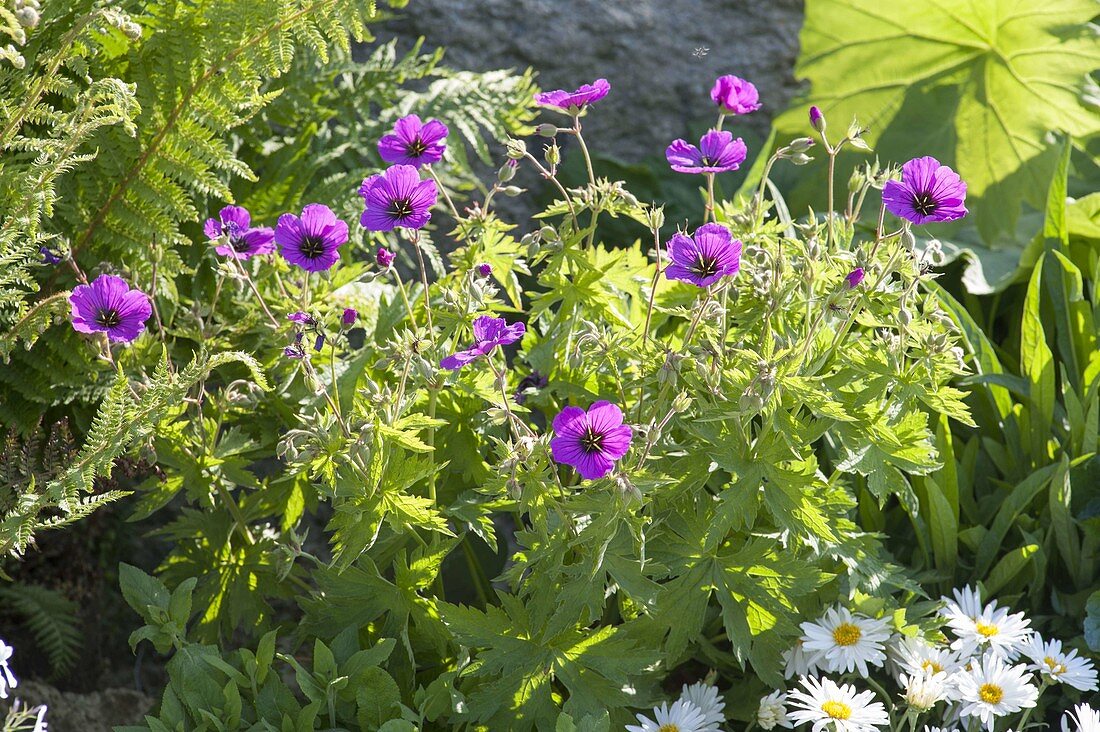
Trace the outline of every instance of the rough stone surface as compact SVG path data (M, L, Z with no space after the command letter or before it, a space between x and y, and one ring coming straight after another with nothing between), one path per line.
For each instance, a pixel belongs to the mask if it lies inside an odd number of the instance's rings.
M50 732L111 732L115 725L138 724L154 705L154 700L134 690L116 688L85 694L62 692L50 686L32 681L20 682L17 696L31 706L46 704L48 709L46 719Z
M391 21L387 31L410 40L423 34L428 46L444 46L448 65L475 70L529 66L538 71L541 88L574 88L601 75L610 81L613 93L584 122L589 144L628 162L661 154L669 142L714 121L709 87L718 75L732 73L755 82L765 108L739 121L734 129L751 130L758 138L766 135L771 116L782 110L797 88L791 71L797 56L802 0L413 0L398 19Z

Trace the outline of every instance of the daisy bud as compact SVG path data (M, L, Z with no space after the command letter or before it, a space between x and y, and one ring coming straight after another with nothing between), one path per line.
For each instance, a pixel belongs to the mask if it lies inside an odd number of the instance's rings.
M539 124L537 130L537 134L540 136L550 138L555 137L558 131L557 126L549 123Z
M809 118L811 126L817 132L822 133L827 129L826 121L820 108L815 105L810 107L809 114Z
M507 155L510 159L517 160L523 158L527 152L526 144L523 140L515 139L509 139L506 143L506 149Z
M32 28L36 27L39 21L39 15L38 11L30 7L24 7L15 12L15 16L21 25L26 28Z

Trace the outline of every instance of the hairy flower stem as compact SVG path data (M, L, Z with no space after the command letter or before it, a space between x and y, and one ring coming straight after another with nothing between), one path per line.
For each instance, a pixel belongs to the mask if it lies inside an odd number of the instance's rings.
M421 283L423 287L423 295L426 312L427 326L429 334L433 329L429 289L427 277L427 273L419 238L419 231L415 231L413 240L414 246L416 251L420 269Z
M438 175L430 164L424 167L428 172L430 176L435 182L447 205L453 217L457 222L462 220L462 219L453 201Z
M714 193L714 183L715 173L705 173L706 183L706 201L704 215L704 221L709 220L717 222L715 210Z
M595 191L596 181L591 157L581 131L581 127L579 116L574 117L573 133L577 138L585 163L589 181L590 189L594 196ZM598 216L598 212L594 206L591 213L590 231L586 247L590 249L593 245L596 232Z
M231 514L235 522L237 529L248 545L255 545L255 540L250 530L243 514L238 504L220 479L216 479L214 482L219 495Z
M755 199L756 199L755 224L756 228L762 226L764 218L764 197L771 170L778 159L778 155L773 154L768 160L765 166L758 188Z
M543 166L540 161L529 152L525 152L524 157L532 162L543 177L552 182L561 194L568 208L575 231L579 231L580 227L570 195L554 174Z
M827 226L827 250L831 250L834 239L834 221L835 217L834 208L834 198L836 150L830 147L826 144L826 148L829 156L828 161ZM824 140L824 133L821 138Z
M403 282L396 268L391 268L394 278L409 318L414 328L417 328L417 325L414 312L412 308Z
M234 258L229 258L229 261L234 263L230 265L238 268L254 296L269 319L276 330L280 329L281 325L271 312L250 275L244 263L239 261Z
M435 419L437 405L438 391L434 386L429 385L429 399L427 409L427 417L431 420ZM437 504L436 479L436 474L433 470L428 477L428 487L429 497L433 504ZM435 445L435 427L430 425L427 429L426 443L434 453Z
M656 289L663 266L660 239L660 233L658 227L652 229L654 237L654 243L656 254L656 265L651 284L651 289L648 301L646 317L643 332L643 344L648 342Z

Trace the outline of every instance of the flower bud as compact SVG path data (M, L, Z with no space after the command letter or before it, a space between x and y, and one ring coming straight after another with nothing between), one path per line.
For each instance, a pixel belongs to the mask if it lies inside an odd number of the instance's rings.
M861 169L858 168L853 170L848 182L847 189L850 194L858 193L863 186L866 179L864 173Z
M526 190L516 186L505 186L500 189L503 194L509 197L515 197L520 195Z
M527 150L525 142L519 139L510 139L505 143L507 156L511 159L516 160L523 158L526 154Z
M483 263L476 266L476 271L480 277L487 278L492 274L492 266L487 263Z
M345 327L350 327L355 324L358 314L356 310L352 308L345 308L342 315L342 325Z
M865 275L864 270L861 268L857 267L848 274L845 278L845 284L848 289L853 289L859 286L863 280Z
M672 410L677 413L684 413L689 409L692 401L686 391L682 391L673 401L672 406Z
M793 153L798 153L805 152L814 146L815 143L813 139L809 137L801 137L793 139L787 148Z
M791 163L797 166L805 165L813 160L814 158L803 153L794 153L789 159Z
M650 228L654 230L658 230L663 227L665 219L664 212L664 204L660 206L652 205L647 209L646 215Z
M551 144L546 146L545 149L544 155L546 162L552 166L556 166L561 160L560 149L555 142Z
M820 108L815 105L810 107L809 114L809 118L811 126L817 132L822 133L827 129L826 121Z
M37 26L39 22L39 15L38 11L31 7L23 7L15 12L15 16L21 25L26 28L33 28Z
M916 240L915 236L909 227L907 225L902 231L900 235L900 239L902 246L904 246L907 251L912 252L914 251L916 244Z
M323 347L325 342L325 338L324 334L317 334L313 347L315 351L321 351Z
M907 326L911 323L912 319L912 314L907 308L901 307L898 312L898 320L903 326Z
M504 183L509 181L514 178L517 166L517 161L512 158L498 169L497 177L498 181Z
M392 265L395 258L395 255L391 252L383 247L381 247L377 250L376 257L376 262L380 268L387 269Z
M556 136L558 129L556 125L546 123L538 125L537 134L543 137L552 138Z
M758 412L763 409L764 404L764 400L760 395L748 389L740 396L739 405L741 411L751 413Z

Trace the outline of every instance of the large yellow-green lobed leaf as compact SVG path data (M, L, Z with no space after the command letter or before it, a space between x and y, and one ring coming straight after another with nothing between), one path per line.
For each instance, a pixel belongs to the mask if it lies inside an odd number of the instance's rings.
M840 138L854 116L872 130L867 136L882 161L901 162L922 155L932 155L955 168L967 183L971 217L954 226L929 227L928 235L950 238L971 249L988 271L977 275L974 289L1000 286L1015 272L1022 250L1041 225L1041 217L1023 214L1040 211L1059 157L1053 135L1066 134L1082 145L1100 132L1099 92L1090 75L1100 66L1100 37L1092 23L1100 8L1095 0L808 0L796 75L811 82L810 92L776 120L780 141L808 132L808 105L817 104L825 113L833 140ZM820 199L821 179L810 177L794 186L790 202L799 209ZM837 175L842 189L848 175Z

